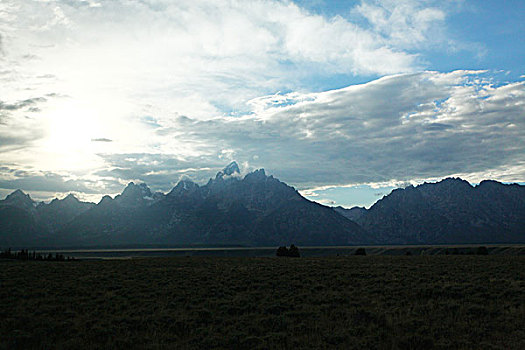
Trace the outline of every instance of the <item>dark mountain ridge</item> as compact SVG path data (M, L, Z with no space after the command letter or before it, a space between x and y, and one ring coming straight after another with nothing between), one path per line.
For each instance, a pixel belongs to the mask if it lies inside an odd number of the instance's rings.
M87 246L153 244L176 245L213 245L222 244L255 246L295 244L308 245L335 245L368 244L373 242L357 224L341 216L330 208L305 199L296 190L271 176L267 176L262 168L242 177L237 163L233 162L202 186L184 178L166 195L159 193L152 194L149 188L144 184L129 183L121 194L113 198L106 196L97 204L84 211L78 211L74 219L68 220L57 230L37 228L31 231L40 245L45 244L56 246ZM42 222L40 215L34 215L36 225Z
M19 189L7 196L5 200L0 200L0 246L32 246L49 243L49 236L53 235L63 228L68 222L72 220L80 214L95 206L95 204L91 203L81 202L71 194L60 200L55 198L48 204L42 202L38 203L32 200L30 196L24 193Z
M188 179L181 179L169 193L152 193L146 184L129 183L121 194L114 197L104 196L98 204L81 202L72 195L46 203L37 203L19 189L0 202L0 247L62 246L220 245L271 246L292 244L306 245L423 244L494 243L525 243L525 186L503 184L489 179L474 187L464 180L448 178L436 183L430 183L394 190L368 209L357 207L351 209L327 207L304 198L294 189L260 169L242 176L237 163L232 162L207 183L201 186Z
M367 232L381 241L390 244L439 244L462 243L514 243L525 242L525 187L517 184L504 184L491 180L486 180L474 187L466 181L458 178L448 178L436 183L425 183L415 187L411 186L404 189L397 189L377 202L372 207L355 219Z

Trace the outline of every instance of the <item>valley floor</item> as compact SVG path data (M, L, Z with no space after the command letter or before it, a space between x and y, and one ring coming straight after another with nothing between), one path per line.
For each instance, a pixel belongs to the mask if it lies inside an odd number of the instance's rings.
M234 349L341 348L416 349L445 348L525 349L525 256L440 255L436 256L358 256L307 258L236 258L190 257L58 262L0 261L0 349L56 348L61 349L94 348L221 348Z

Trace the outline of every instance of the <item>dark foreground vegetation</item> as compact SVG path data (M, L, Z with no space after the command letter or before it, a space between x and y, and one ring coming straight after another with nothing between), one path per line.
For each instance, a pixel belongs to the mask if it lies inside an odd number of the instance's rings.
M63 349L88 348L206 348L251 349L326 348L429 349L434 348L525 349L525 256L442 255L438 256L354 256L323 258L169 258L93 261L76 261L72 263L0 260L0 349L54 348Z

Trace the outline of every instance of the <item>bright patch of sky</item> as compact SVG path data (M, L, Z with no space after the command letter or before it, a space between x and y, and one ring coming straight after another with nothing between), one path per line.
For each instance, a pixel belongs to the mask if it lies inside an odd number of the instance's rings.
M384 187L375 187L368 185L349 185L351 186L334 187L306 190L302 192L302 195L310 199L329 206L341 206L346 208L359 207L364 207L368 208L374 204L378 200L389 194L395 187L390 186Z
M329 205L368 206L395 187L458 175L474 183L487 178L508 182L525 182L525 42L525 3L521 1L414 0L294 1L122 0L58 0L36 1L3 0L0 4L0 195L19 188L42 200L72 192L85 199L98 200L102 195L119 193L128 181L145 181L155 190L169 191L182 176L202 183L235 158L246 171L261 168L297 188L309 198Z

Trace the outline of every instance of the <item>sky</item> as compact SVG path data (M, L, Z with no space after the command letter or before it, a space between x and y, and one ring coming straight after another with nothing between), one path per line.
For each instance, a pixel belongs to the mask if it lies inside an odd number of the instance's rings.
M525 183L525 1L410 0L306 1L245 0L241 1L99 0L1 0L0 5L0 196L19 188L40 201L73 193L83 200L98 201L105 194L119 194L129 181L145 182L154 190L167 192L183 177L201 184L235 159L245 173L260 168L297 189L308 198L328 205L369 206L394 188L456 176L476 184L484 179Z

